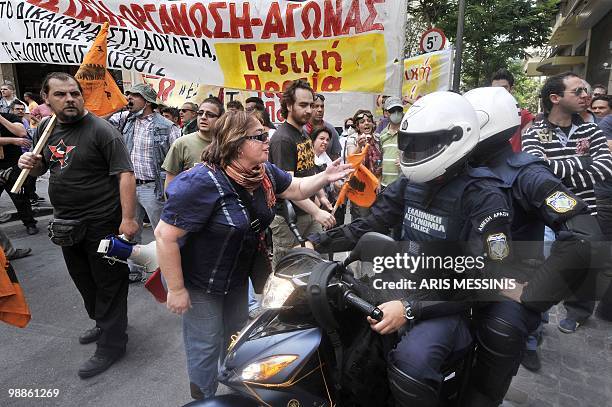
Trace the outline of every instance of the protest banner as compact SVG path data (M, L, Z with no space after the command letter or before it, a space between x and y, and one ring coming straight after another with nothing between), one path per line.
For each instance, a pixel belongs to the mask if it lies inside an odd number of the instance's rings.
M300 78L308 80L316 91L331 92L353 92L398 94L401 84L405 0L314 0L298 2L256 0L228 2L223 1L101 0L5 0L0 3L0 25L4 28L0 43L0 63L32 62L79 65L90 44L99 32L102 23L109 22L107 67L229 88L275 92L281 91L284 83Z
M450 83L452 64L452 50L449 49L440 51L423 54L415 57L404 59L404 79L402 89L402 95L407 98L414 101L427 94L437 91L444 91L450 89Z
M445 91L450 89L450 81L452 73L452 49L428 53L405 59L404 64L402 92L403 103L409 107L414 101L427 94L437 91ZM382 116L383 112L382 105L382 94L377 97L375 116Z
M210 96L216 96L225 104L232 100L238 100L244 104L247 98L254 96L260 97L264 102L265 107L274 123L280 123L285 120L281 115L280 94L276 93L252 91L246 91L215 86L200 84L188 81L184 81L147 75L142 75L142 81L152 86L158 92L158 100L167 106L180 107L184 102L189 101L199 104L206 98ZM373 109L375 96L370 94L352 93L324 93L326 98L325 111L325 120L335 126L342 126L345 119L353 116L357 105L367 109Z

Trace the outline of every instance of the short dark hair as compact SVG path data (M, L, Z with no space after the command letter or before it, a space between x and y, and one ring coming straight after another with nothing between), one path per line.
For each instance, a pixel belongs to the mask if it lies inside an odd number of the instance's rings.
M232 100L228 102L226 106L228 110L231 108L235 108L240 111L244 111L244 107L242 103L238 100Z
M83 90L78 80L73 76L67 73L63 72L52 72L47 74L42 83L41 95L47 95L49 91L49 81L53 79L66 82L67 81L72 80L76 82L79 90L82 95Z
M9 107L12 111L16 105L21 105L25 107L26 107L26 104L20 100L18 99L14 99L9 106Z
M282 94L281 103L281 114L283 118L288 119L288 106L294 104L297 98L295 97L297 89L304 89L309 91L313 96L313 101L315 93L309 83L301 79L299 79L292 82L286 89Z
M330 141L332 136L330 130L325 127L317 127L313 129L309 135L310 138L313 143L315 143L314 142L320 133L325 132L329 135L330 139Z
M591 105L592 106L594 102L599 101L604 101L608 103L608 107L611 108L612 108L612 99L610 96L606 95L600 95L592 98Z
M564 79L571 77L579 77L578 75L572 72L568 71L547 78L540 92L540 96L543 109L547 115L552 110L553 104L549 97L553 94L563 95L565 90L565 86Z
M225 113L225 109L222 102L221 103L220 99L214 96L209 96L209 97L205 99L201 102L200 107L205 103L213 104L217 107L219 112L219 116L223 115Z
M264 105L264 103L262 99L258 97L254 96L253 96L246 99L245 103L254 103L257 105L265 106Z
M166 107L168 106L161 108L161 113L167 113L169 114L176 119L177 119L180 117L180 113L178 108L174 107Z
M506 80L511 88L514 86L514 77L512 73L508 70L505 68L501 68L494 72L491 78L491 83L496 80Z
M183 103L183 105L187 104L190 105L192 110L197 111L199 107L198 104L195 103L190 101L187 101Z
M592 88L593 90L597 88L601 88L605 90L605 91L607 95L608 89L607 91L607 86L603 84L599 83L592 86Z

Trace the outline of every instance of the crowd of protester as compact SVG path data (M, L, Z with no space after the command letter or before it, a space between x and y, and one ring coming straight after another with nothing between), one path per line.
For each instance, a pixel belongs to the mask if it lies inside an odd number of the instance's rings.
M379 193L400 177L399 126L408 107L399 97L383 97L383 117L377 120L371 111L356 107L354 115L343 120L340 134L325 118L325 96L314 92L306 81L293 81L280 98L283 123L274 125L261 97L224 102L213 96L176 107L160 105L153 87L138 83L126 91L128 107L105 120L85 111L79 84L69 75L56 73L46 78L42 92L45 103L28 91L19 100L11 83L0 87L0 170L16 169L2 179L2 190L10 190L18 175L17 166L39 169L38 174L50 168L52 182L61 174L48 152L37 158L28 152L53 112L61 119L49 144L74 137L74 143L82 143L77 135L93 132L97 135L83 150L102 144L99 164L64 160L73 167L71 181L49 194L57 217L71 219L70 210L57 194L78 186L76 170L88 173L98 193L79 200L75 207L87 225L87 233L78 245L61 248L69 271L84 300L86 311L96 324L80 337L81 343L98 342L97 352L78 372L83 379L105 371L125 353L127 316L127 283L143 281L149 276L134 263L116 280L101 282L95 277L111 265L94 256L94 242L109 233L120 232L140 243L145 216L155 231L161 269L168 286L167 309L181 315L192 397L209 398L216 392L217 360L224 355L230 336L257 314L259 305L249 275L253 259L265 244L265 231L271 234L273 267L286 252L299 243L279 213L284 199L292 200L297 216L296 225L303 236L345 223L347 205L352 219L368 216L369 208L348 203L334 208L349 166L344 164L349 155L365 153L363 163L380 181ZM514 152L523 151L545 160L566 187L587 203L592 214L597 217L605 234L611 234L612 162L608 159L612 138L612 100L605 85L591 85L572 72L549 77L541 90L542 112L521 111L521 126L509 140ZM600 317L612 321L612 289L595 309L595 302L566 302L567 315L559 322L559 330L573 334L594 312ZM20 194L8 193L28 234L39 233L31 208L39 203L34 177L29 178ZM540 369L537 346L541 325L526 342L523 365L534 372ZM489 85L515 91L512 73L502 68L494 74ZM31 254L30 248L16 250L0 228L0 243L11 261ZM215 255L202 256L202 246ZM400 228L389 232L399 240Z

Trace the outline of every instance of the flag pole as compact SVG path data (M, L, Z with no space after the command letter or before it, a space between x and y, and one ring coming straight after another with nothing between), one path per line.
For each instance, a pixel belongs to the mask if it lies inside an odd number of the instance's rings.
M40 155L44 147L47 143L48 139L52 132L56 122L56 116L57 115L53 114L50 119L48 124L45 129L43 133L32 152L36 155ZM10 192L16 194L20 192L31 170L29 169L22 169L19 176Z

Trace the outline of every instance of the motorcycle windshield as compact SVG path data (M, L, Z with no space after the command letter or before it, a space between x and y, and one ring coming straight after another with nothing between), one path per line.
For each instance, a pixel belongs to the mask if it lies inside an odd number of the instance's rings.
M298 279L306 284L310 273L314 266L327 260L322 259L320 254L310 249L304 248L297 248L292 250L285 256L281 259L277 265L275 273L277 277L289 279Z

